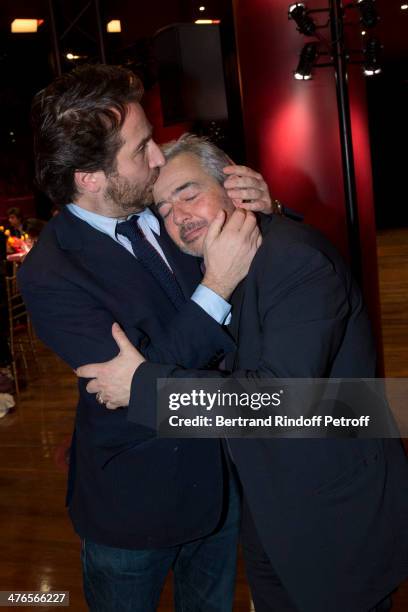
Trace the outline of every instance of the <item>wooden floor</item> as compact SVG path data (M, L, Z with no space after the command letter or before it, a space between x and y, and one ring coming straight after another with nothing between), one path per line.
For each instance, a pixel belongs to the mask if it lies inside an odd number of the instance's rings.
M391 377L408 377L408 229L382 231L378 235L377 244L379 260L379 266L381 299L382 325L386 376Z
M377 237L377 246L379 261L380 290L384 352L385 372L387 377L408 377L408 229L380 231ZM393 598L394 605L393 612L408 612L408 579L396 593ZM408 441L405 439L405 446L408 452Z
M70 590L71 609L78 612L87 610L82 595L78 539L73 532L64 508L65 482L66 477L63 454L72 427L76 394L74 377L70 369L49 353L43 352L43 374L30 382L28 388L23 392L16 411L0 420L0 590ZM382 232L378 238L386 372L388 376L408 376L408 230ZM249 594L240 560L234 611L250 612ZM404 583L394 598L394 612L406 612L408 608L408 583ZM161 602L160 612L172 611L171 584L168 580Z

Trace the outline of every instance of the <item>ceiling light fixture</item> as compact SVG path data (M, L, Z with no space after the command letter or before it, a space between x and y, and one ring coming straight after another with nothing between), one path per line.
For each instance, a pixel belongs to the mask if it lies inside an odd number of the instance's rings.
M303 48L301 52L300 59L297 68L294 73L294 78L297 80L308 80L312 79L312 70L318 55L317 47L317 43L307 43Z
M288 18L293 20L296 23L298 31L303 34L309 36L314 36L316 29L316 25L312 18L310 17L306 8L305 4L301 3L295 3L290 5L288 11Z
M121 31L121 21L119 20L112 20L107 23L107 32L110 33L120 33Z
M11 33L37 33L39 26L45 21L38 19L14 19L11 24Z
M200 25L219 24L221 23L221 20L205 19L198 19L193 23Z
M382 46L378 39L368 39L366 46L364 50L365 59L364 60L364 74L367 76L372 76L380 74L382 71L381 63L380 59Z
M358 0L357 5L361 15L360 21L366 28L370 28L374 27L377 23L379 19L377 11L375 5L375 0Z

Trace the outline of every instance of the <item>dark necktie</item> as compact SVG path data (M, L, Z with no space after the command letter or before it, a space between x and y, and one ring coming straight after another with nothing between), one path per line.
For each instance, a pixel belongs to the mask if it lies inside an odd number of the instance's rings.
M186 301L174 275L160 255L147 239L137 223L138 218L137 214L127 221L117 224L116 233L125 236L131 243L133 252L142 265L147 269L158 282L165 291L177 309Z

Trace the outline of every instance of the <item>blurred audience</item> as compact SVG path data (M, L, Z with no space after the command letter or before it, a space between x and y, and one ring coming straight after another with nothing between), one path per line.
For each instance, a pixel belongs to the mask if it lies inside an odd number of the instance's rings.
M38 240L40 235L46 224L46 222L42 220L34 218L30 218L25 221L23 226L25 237L25 242L27 247L27 252L31 249Z
M29 218L24 221L19 232L21 236L12 235L11 230L6 230L4 233L7 239L7 261L16 261L21 262L37 241L46 223L45 221L34 218Z
M11 394L14 393L14 383L10 368L11 358L8 340L8 320L7 303L5 283L5 266L3 261L0 266L0 319L1 323L0 328L0 418L6 415L14 405L14 401Z
M11 370L11 357L8 340L9 331L7 301L5 281L5 276L15 275L15 270L38 240L46 222L35 218L30 218L23 221L23 216L18 208L14 207L7 210L8 222L8 227L5 231L2 226L0 233L0 331L0 418L4 417L14 406L14 382ZM6 261L6 245L8 256Z
M13 207L8 209L7 213L10 236L14 237L21 238L23 233L23 217L20 209L16 207Z

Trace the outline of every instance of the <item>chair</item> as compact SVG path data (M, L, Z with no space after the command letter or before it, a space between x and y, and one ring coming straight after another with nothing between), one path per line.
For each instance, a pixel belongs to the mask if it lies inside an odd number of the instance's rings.
M20 392L20 387L17 366L18 358L21 357L26 374L28 370L27 354L32 358L39 371L39 367L34 340L34 336L30 320L19 289L18 290L16 275L10 277L6 277L6 284L7 304L9 324L9 343L12 363L11 362L17 396Z

